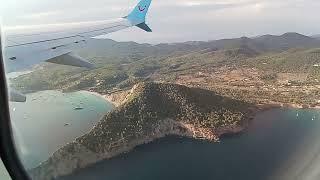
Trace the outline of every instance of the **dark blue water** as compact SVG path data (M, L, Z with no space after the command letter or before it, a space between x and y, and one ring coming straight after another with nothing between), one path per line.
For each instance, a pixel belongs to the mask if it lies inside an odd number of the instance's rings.
M90 167L77 172L71 176L60 179L95 180L163 180L169 179L178 180L210 179L245 180L251 179L255 180L260 179L294 179L298 177L306 177L300 179L307 179L307 176L312 174L311 170L313 166L317 166L320 161L315 161L315 155L319 154L320 148L320 115L318 110L282 110L278 109L260 113L252 123L249 129L245 133L231 137L227 137L222 139L221 143L214 143L177 137L169 137L157 140L150 144L139 146L129 153L120 156L115 158L98 163Z

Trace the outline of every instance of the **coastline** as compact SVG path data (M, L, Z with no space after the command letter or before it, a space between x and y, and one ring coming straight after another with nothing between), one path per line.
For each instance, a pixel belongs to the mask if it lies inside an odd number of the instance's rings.
M88 90L84 90L81 92L85 92L101 98L108 102L109 103L110 103L115 107L117 107L121 105L121 103L119 103L114 99L112 95L114 94L106 95L108 94L100 94L100 93Z
M212 141L219 142L220 137L226 135L238 134L244 132L248 127L257 114L268 110L280 108L284 108L305 109L320 109L320 106L315 106L313 107L309 105L292 104L288 104L279 102L270 102L267 104L259 104L255 105L255 107L248 109L248 114L244 121L245 122L241 126L235 127L222 128L217 130L213 130L216 131L211 133L213 133L215 137L210 139L210 138L201 137L199 138L195 136L194 137L190 136L186 136L182 134L167 134L170 135L176 135L184 137L189 137L191 138L204 140L205 139ZM96 96L98 96L102 98L106 101L112 104L116 108L125 103L129 95L132 94L136 86L135 86L130 90L114 93L112 93L108 95L101 94L97 92L91 91L84 91L86 92ZM141 144L144 144L149 143L157 139L158 138L151 138ZM160 136L160 138L165 137L167 136Z
M89 94L100 97L101 98L106 100L107 101L108 101L108 97L107 99L106 95L101 94L93 91L85 90L80 91L82 92L89 93Z
M267 104L257 104L257 108L258 107L261 109L267 110L275 108L286 108L303 109L320 109L320 106L316 105L318 106L303 105L299 104L290 104L278 102L270 102Z
M91 150L84 145L77 139L56 151L48 160L40 164L37 168L31 169L28 171L33 179L38 180L47 180L68 175L101 161L108 160L131 151L138 146L151 143L156 140L170 136L176 136L190 138L197 140L206 141L214 143L219 143L222 136L226 134L227 135L239 134L245 131L253 118L256 111L251 111L245 119L244 124L227 127L218 128L218 129L196 127L192 124L188 124L170 119L164 119L154 127L154 131L148 135L135 139L130 142L117 144L116 141L111 151L101 152L95 152Z
M158 139L173 135L212 142L219 142L221 137L225 135L231 136L237 134L245 132L250 124L250 123L258 113L275 108L300 108L311 109L303 106L292 104L286 104L271 102L268 104L260 104L248 109L248 112L244 118L242 125L236 125L214 129L197 127L191 124L187 124L171 119L162 119L159 124L156 125L151 133L135 139L129 142L110 142L111 149L101 152L96 152L90 149L82 142L80 137L73 142L60 149L52 155L53 156L37 168L30 170L30 172L35 179L44 179L54 177L58 177L67 175L98 162L101 161L113 158L121 154L129 152L138 146L141 145L150 143ZM104 95L91 91L84 91L102 98L117 107L124 103L128 96L133 92L134 88L132 90L108 95ZM320 107L314 107L314 109L318 109Z
M29 74L33 72L35 70L26 70L22 71L18 71L7 73L6 76L11 79L17 78L23 75Z
M190 124L186 124L170 119L165 119L155 127L155 131L149 135L139 138L133 140L129 143L115 144L115 147L110 151L100 153L92 151L82 144L81 141L76 140L59 149L46 161L36 168L32 169L28 171L33 179L38 180L51 180L51 179L68 175L101 161L111 159L120 155L131 151L138 146L148 144L156 140L170 136L176 136L190 138L197 140L206 141L216 143L220 142L220 136L227 134L237 134L243 132L247 127L249 120L245 125L221 128L217 129L205 128L197 128Z

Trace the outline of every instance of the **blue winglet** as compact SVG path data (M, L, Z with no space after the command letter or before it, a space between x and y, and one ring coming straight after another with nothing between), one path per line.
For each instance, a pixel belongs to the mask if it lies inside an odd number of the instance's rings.
M133 24L131 25L136 25L134 26L141 24L145 22L145 18L147 14L149 8L151 4L152 0L141 0L133 10L126 18Z
M145 23L144 22L137 25L136 26L148 32L152 32L151 28Z

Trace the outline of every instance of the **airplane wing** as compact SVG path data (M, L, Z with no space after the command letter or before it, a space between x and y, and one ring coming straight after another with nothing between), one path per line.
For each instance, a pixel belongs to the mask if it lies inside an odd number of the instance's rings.
M7 72L20 70L31 67L42 62L46 62L87 68L93 68L94 66L86 60L73 53L74 50L85 46L88 39L94 37L107 34L134 26L136 26L148 32L152 31L145 23L145 18L152 0L141 0L138 4L128 16L113 20L86 22L62 24L57 24L36 26L12 28L5 29L4 59ZM23 102L25 98L21 98L22 94L13 90L13 91L9 93L11 96L9 100ZM12 97L17 95L20 97Z

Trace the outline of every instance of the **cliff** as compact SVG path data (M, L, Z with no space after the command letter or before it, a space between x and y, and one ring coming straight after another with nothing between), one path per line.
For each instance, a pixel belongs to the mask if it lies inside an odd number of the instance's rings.
M56 152L45 162L38 167L29 171L31 175L34 179L50 179L66 175L95 163L99 161L107 159L129 151L138 145L149 143L155 139L164 137L170 135L176 135L212 141L218 141L220 136L226 133L236 133L240 132L246 128L251 114L253 106L247 103L220 96L211 91L195 88L189 88L184 86L172 84L148 83L142 83L135 86L133 90L126 95L125 101L113 111L109 113L87 134L78 138L73 142L67 145Z

